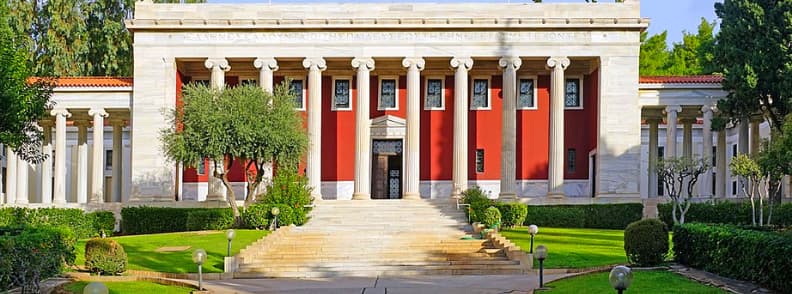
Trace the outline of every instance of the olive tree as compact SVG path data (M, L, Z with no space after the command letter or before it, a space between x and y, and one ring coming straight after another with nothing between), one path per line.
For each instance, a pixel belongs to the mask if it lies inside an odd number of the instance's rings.
M307 135L302 127L302 119L295 110L294 98L286 82L276 87L272 95L254 84L228 88L221 91L198 84L186 85L183 91L183 107L171 110L169 117L170 126L161 131L161 138L166 156L170 159L188 166L194 167L206 158L214 162L210 167L210 171L214 177L221 179L227 191L227 200L234 212L234 216L238 219L239 213L234 192L228 177L228 172L239 162L243 162L247 180L245 205L251 203L259 186L264 179L266 166L273 162L281 169L295 169L307 147L308 141Z
M655 170L665 189L666 193L672 200L672 216L675 224L684 224L685 220L685 216L691 205L691 201L695 194L695 187L700 175L709 170L709 159L701 158L677 157L679 158L661 159L658 163Z

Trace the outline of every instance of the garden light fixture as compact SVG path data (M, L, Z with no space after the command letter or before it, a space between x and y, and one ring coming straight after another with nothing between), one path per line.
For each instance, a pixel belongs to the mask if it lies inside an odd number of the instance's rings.
M547 257L547 248L543 245L536 246L535 257L539 262L539 284L540 288L543 288L543 262Z
M198 265L198 286L199 290L202 290L202 264L206 261L207 257L207 252L203 249L198 249L193 252L193 253L192 257L194 262Z
M83 288L83 294L108 294L109 290L106 285L100 282L92 282L88 284Z
M530 243L530 251L529 253L533 254L534 244L534 238L535 236L538 232L538 226L531 224L528 228L528 232L531 236Z
M629 267L623 266L615 266L610 272L609 277L609 281L612 287L616 290L618 294L622 294L630 285L632 281L633 277L632 271Z
M278 207L272 207L271 212L271 213L274 217L273 221L270 227L270 230L274 230L278 228L278 223L277 225L278 217L280 211Z
M231 256L231 252L232 240L234 239L235 235L235 230L231 229L230 229L226 231L226 238L228 242L227 249L227 257L229 257Z

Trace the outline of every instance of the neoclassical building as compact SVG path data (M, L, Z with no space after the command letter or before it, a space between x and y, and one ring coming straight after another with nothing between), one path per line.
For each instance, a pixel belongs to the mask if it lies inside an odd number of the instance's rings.
M449 198L474 185L490 192L492 198L563 202L636 201L658 195L657 180L649 172L661 147L687 154L711 155L713 146L725 150L732 141L743 142L763 128L760 121L717 136L708 130L714 102L725 95L715 77L638 78L639 36L650 22L640 16L640 0L626 0L622 3L428 4L156 4L146 0L137 3L134 15L126 23L134 38L134 78L66 78L59 80L54 97L57 102L51 118L40 121L45 137L44 151L54 155L37 167L15 159L11 149L3 160L3 202L12 203L153 202L223 200L222 186L209 175L208 161L196 167L185 167L165 159L158 133L169 125L163 112L181 104L181 88L187 83L206 83L218 88L253 83L270 92L275 84L289 81L311 142L302 169L319 199ZM712 186L700 185L702 195L728 195L732 178L722 171L725 152L717 152L718 167L706 176L717 178ZM229 172L238 196L244 197L244 176L241 168ZM665 140L662 134L683 140Z

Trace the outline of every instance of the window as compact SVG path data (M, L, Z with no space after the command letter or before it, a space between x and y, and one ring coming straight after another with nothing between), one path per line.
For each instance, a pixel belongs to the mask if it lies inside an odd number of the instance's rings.
M206 160L204 159L202 160L200 160L196 168L197 174L198 175L205 175L206 173Z
M732 156L733 158L737 156L738 154L738 148L737 144L733 144L732 147Z
M112 163L113 151L111 150L106 150L105 153L105 170L112 170Z
M295 97L295 107L299 110L305 110L305 106L304 79L300 78L301 79L296 79L292 78L290 82L290 89L292 93Z
M351 78L347 77L342 78L333 78L333 99L332 110L351 110L351 91L350 87L351 83Z
M518 97L517 102L517 109L537 109L536 96L537 96L536 89L536 77L521 77L518 81L518 89L517 93Z
M737 194L737 181L732 181L732 193L730 193L734 196L738 195Z
M483 173L484 171L484 150L482 149L477 149L475 155L476 173Z
M712 167L716 167L717 159L716 161L717 155L717 146L712 146L712 156L711 163Z
M398 110L398 77L391 77L381 76L379 80L379 89L378 110Z
M431 77L426 79L426 85L424 109L427 110L444 110L444 77Z
M570 148L569 150L568 148L567 165L567 173L575 173L576 167L576 149L572 148Z
M471 98L470 106L472 110L489 110L490 108L489 78L474 78L472 83Z
M565 94L564 98L565 102L565 107L575 109L582 109L582 89L581 84L582 78L568 78L565 82Z
M659 196L663 196L664 194L664 190L663 179L659 177L657 179L657 195ZM658 146L658 160L660 160L664 158L664 147L662 146Z

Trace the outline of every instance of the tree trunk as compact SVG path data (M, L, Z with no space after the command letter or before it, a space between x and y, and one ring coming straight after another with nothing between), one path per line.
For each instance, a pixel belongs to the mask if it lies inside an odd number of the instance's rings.
M223 166L224 172L221 176L222 181L227 191L226 197L228 202L232 209L235 220L235 226L239 226L241 219L239 210L236 201L235 193L228 178L228 172L233 165L233 158L229 159L228 156L225 156Z

